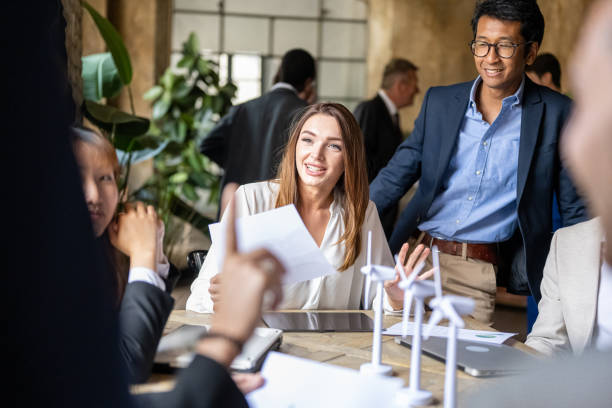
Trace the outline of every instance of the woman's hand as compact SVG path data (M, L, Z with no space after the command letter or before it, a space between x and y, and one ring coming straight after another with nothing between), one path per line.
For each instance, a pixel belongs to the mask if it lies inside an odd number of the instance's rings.
M398 310L403 308L404 291L398 286L401 279L400 271L398 270L396 265L396 274L395 279L384 282L384 286L388 296L389 303L394 310ZM426 260L430 253L430 249L425 247L423 244L419 244L413 251L406 261L402 265L405 275L409 276L412 272L415 266ZM409 243L404 243L398 256L400 261L406 258L409 248ZM417 277L418 280L429 279L433 274L433 268Z
M130 268L138 266L145 267L155 271L156 267L158 224L157 215L153 206L146 206L141 202L126 203L124 212L119 213L116 220L110 224L108 228L110 241L121 252L130 257Z
M220 287L222 279L219 274L217 274L210 279L210 285L208 290L211 297L211 299L213 303L213 310L215 310L215 305L220 299Z
M261 387L266 382L260 373L232 373L232 378L241 392L245 395Z

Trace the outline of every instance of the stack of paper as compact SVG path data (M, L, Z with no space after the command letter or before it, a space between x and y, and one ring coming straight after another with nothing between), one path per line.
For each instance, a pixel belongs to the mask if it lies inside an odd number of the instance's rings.
M250 251L262 248L267 249L277 257L285 267L286 272L283 278L283 284L289 284L309 280L337 272L324 256L305 226L293 204L250 216L238 218L236 224L239 251ZM222 268L222 262L225 257L225 243L226 227L225 223L216 223L209 225L212 241L215 246L216 256L219 272Z
M266 381L263 387L247 395L247 401L251 407L284 407L301 408L324 407L348 407L352 408L391 407L397 391L404 385L403 379L391 377L365 376L355 370L317 362L275 352L271 352L268 356L262 369L262 374Z
M511 337L518 333L510 333L491 331L483 331L464 329L459 329L457 338L460 340L497 344L501 344ZM402 323L398 323L382 331L382 335L402 336ZM448 337L448 327L440 326L434 326L430 336L437 337ZM408 335L413 335L415 326L414 322L408 322ZM422 324L422 333L425 332L426 325Z

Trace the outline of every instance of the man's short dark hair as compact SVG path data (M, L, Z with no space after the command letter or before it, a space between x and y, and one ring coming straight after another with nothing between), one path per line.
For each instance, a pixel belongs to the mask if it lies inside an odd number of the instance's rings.
M526 72L532 72L536 73L538 77L542 77L546 72L551 73L553 84L560 89L561 85L561 69L560 64L556 57L549 53L544 53L537 56L532 65L526 66Z
M382 79L381 86L382 89L389 89L393 84L398 74L405 74L411 71L417 71L418 67L408 60L400 58L394 58L385 66Z
M477 32L477 27L480 17L485 16L489 16L500 20L517 21L521 22L521 34L526 42L536 42L539 46L543 39L545 23L544 18L537 4L536 0L482 0L477 2L471 22L474 39Z
M302 49L292 49L284 54L277 74L274 78L281 82L289 83L299 92L303 91L305 86L306 80L310 79L314 80L316 77L316 71L314 58L306 51Z

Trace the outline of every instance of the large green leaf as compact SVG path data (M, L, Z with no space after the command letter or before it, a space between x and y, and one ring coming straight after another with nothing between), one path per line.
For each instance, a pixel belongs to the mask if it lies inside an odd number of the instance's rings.
M83 95L86 100L98 101L104 97L108 98L112 98L119 94L123 85L120 78L112 57L111 53L103 53L99 54L94 54L82 57L82 67Z
M132 137L144 135L148 131L150 123L148 119L126 113L116 108L91 101L85 101L83 107L84 114L92 123L108 132L112 132L115 125L115 135L133 136Z
M161 96L163 92L163 88L159 85L155 85L150 89L143 95L143 99L148 100L155 100Z
M107 46L112 56L118 71L119 76L124 85L127 85L131 83L133 73L130 58L126 48L119 34L110 21L103 17L91 6L87 2L83 1L82 6L88 11L97 27Z
M197 37L195 33L191 32L188 39L184 44L183 42L183 50L184 54L193 56L198 55L199 51L199 42Z
M204 216L203 216L189 204L176 195L173 195L169 206L172 214L184 220L208 236L209 236L209 232L208 225L215 221Z
M163 118L163 117L168 111L171 105L171 94L167 91L163 93L161 98L156 101L153 105L152 112L152 116L154 120L159 120Z
M160 142L157 146L153 147L149 147L145 144L141 144L142 140L137 140L134 144L135 148L132 149L131 164L135 164L157 156L161 152L162 152L170 141L167 140ZM126 163L129 153L123 150L117 149L117 155L120 163ZM147 135L140 137L146 139Z

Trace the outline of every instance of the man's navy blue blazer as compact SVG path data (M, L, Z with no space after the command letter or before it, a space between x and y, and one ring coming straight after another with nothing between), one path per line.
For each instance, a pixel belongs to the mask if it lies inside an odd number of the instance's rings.
M588 219L583 202L577 194L567 171L561 163L558 146L559 135L570 112L571 100L565 96L536 84L525 78L517 175L518 227L511 239L499 244L498 285L506 286L509 292L521 294L532 294L539 301L543 268L549 249L552 233L552 205L553 191L557 192L563 225L567 226ZM430 88L427 92L412 133L398 148L386 167L382 169L370 186L370 198L377 206L379 213L397 202L418 179L418 188L413 198L400 215L389 242L392 253L398 252L402 244L406 242L426 214L437 192L442 188L444 175L453 153L469 100L469 95L473 81L450 86Z

